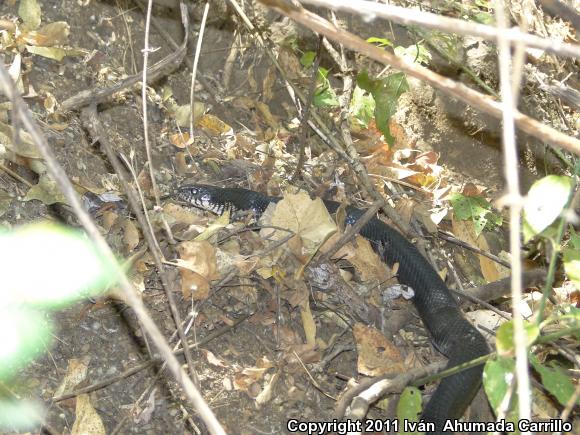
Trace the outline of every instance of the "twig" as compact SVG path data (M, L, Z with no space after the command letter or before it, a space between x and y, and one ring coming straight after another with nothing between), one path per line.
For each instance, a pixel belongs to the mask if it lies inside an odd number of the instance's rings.
M15 179L19 181L25 185L29 188L30 188L34 185L27 180L14 171L13 171L9 168L3 164L0 163L0 169L1 169L9 175Z
M371 207L367 209L363 215L348 229L345 232L324 255L320 259L321 262L327 262L341 248L346 244L351 241L370 220L375 217L378 211L384 204L384 200L381 200L374 202Z
M395 376L391 375L384 376L380 378L368 379L362 382L351 390L345 392L335 407L334 414L336 418L346 417L350 419L354 419L359 420L365 417L371 404L375 402L388 393L399 393L409 384L420 378L424 378L427 374L435 372L445 367L445 362L441 361L427 366L413 369ZM347 414L347 409L350 405L350 410Z
M93 392L104 388L114 383L116 383L133 375L150 367L155 364L163 362L163 358L155 358L126 370L122 373L116 376L101 380L90 385L59 396L53 397L52 401L56 403L62 401L75 397L79 395ZM217 338L238 326L238 325L253 315L249 314L238 319L231 325L226 325L212 332L198 342L189 345L190 348L198 348ZM183 349L179 349L172 352L176 356L183 354Z
M93 103L97 104L103 102L110 96L138 83L142 80L143 74L139 73L134 75L130 76L116 84L104 89L91 89L82 91L62 102L60 111L67 111L76 110ZM182 23L185 34L184 40L180 46L172 53L152 66L149 70L146 75L148 82L152 82L165 75L178 67L182 62L186 54L187 38L189 23L187 12L181 14L182 18Z
M445 232L441 230L438 230L437 236L447 241L469 250L475 253L486 257L505 267L510 268L510 263L500 258L495 255L485 251L477 247L458 239L452 235Z
M284 8L274 7L277 11L313 30L341 43L346 47L365 55L370 58L404 72L409 75L423 81L453 97L462 101L483 112L498 118L502 117L502 104L474 90L463 84L440 75L422 66L409 62L375 46L368 43L359 37L336 27L319 16L301 8L295 7L288 7ZM580 140L573 138L521 113L513 109L513 116L520 129L544 142L559 146L580 155Z
M508 42L523 43L527 46L541 49L555 54L566 55L572 57L580 58L580 46L543 38L523 32L517 28L505 29L498 29L494 27L464 20L447 17L415 9L410 9L382 3L376 3L371 1L353 0L302 0L302 2L333 9L346 11L366 17L379 17L402 24L411 25L411 24L434 29L442 30L446 32L478 37L495 42L499 36Z
M352 168L367 194L374 201L378 201L383 199L380 193L375 189L366 169L360 160L354 146L345 145L351 154L347 153L335 138L320 116L313 110L311 110L311 116L312 120L307 121L309 125L321 138L328 145ZM284 70L277 61L271 50L269 50L262 38L255 30L255 28L239 5L235 0L227 0L240 16L247 27L254 35L261 47L265 48L270 59L278 71L284 79L292 99L294 100L294 94L298 96L301 101L306 105L307 99L303 93L288 80ZM395 226L397 226L405 235L414 235L410 227L389 204L385 203L382 210Z
M202 44L205 27L209 9L209 1L207 1L204 8L203 14L198 37L197 42L192 69L192 73L190 91L190 138L193 138L194 118L195 87L198 64L199 59L201 51Z
M291 178L291 183L295 182L301 173L303 164L304 164L306 143L308 127L309 127L308 122L310 117L311 107L313 104L314 97L317 90L318 78L318 72L321 59L322 37L319 37L315 58L311 68L312 68L312 72L310 86L308 90L307 99L303 108L301 115L300 130L297 139L299 147L299 155L295 171Z
M14 116L18 116L45 160L48 171L55 181L98 251L101 256L112 268L112 276L118 283L128 304L132 307L139 320L168 364L173 375L194 407L200 414L212 434L225 434L224 430L196 387L188 377L173 354L171 350L157 326L148 313L141 299L116 261L115 256L89 215L83 208L77 193L62 167L58 162L37 124L33 119L26 104L17 92L16 87L4 65L4 61L0 58L0 87L13 103Z
M173 296L174 290L174 286L167 277L158 243L148 217L146 209L140 207L140 201L144 201L139 189L139 197L131 186L128 180L123 167L119 162L113 150L113 148L97 115L96 105L92 105L82 111L84 123L87 129L92 135L94 140L98 140L118 176L124 191L126 194L130 205L143 231L143 235L152 254L164 289L167 296L170 309L176 325L176 329L181 341L185 343L185 357L188 365L192 363L193 359L187 345L184 332L181 327L180 315ZM192 367L188 367L193 380L197 380L197 376ZM127 162L129 168L131 168L130 162Z
M503 1L495 0L495 11L499 33L497 42L499 51L498 55L500 75L501 104L503 108L502 115L502 132L504 148L504 167L510 211L510 229L509 234L511 259L511 289L516 365L516 371L519 419L531 421L531 400L526 337L522 315L520 311L521 301L522 273L520 237L522 200L520 193L518 173L518 157L515 139L515 101L511 74L522 74L521 70L511 71L510 45L503 32L507 27L508 22L505 14ZM524 435L530 432L525 430Z

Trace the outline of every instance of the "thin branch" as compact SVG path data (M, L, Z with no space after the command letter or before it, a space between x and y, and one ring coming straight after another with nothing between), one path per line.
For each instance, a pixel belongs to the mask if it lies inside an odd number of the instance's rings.
M499 51L498 55L500 75L500 86L503 110L502 122L502 130L504 149L504 167L510 211L510 229L509 233L511 261L511 289L516 365L516 371L519 417L523 420L531 420L530 380L528 367L526 334L524 328L523 318L520 309L522 297L521 293L522 281L521 246L520 238L522 199L520 193L518 173L518 156L516 143L515 118L515 96L512 86L513 81L512 74L519 75L523 71L511 71L511 58L509 41L504 37L504 30L507 26L507 18L505 14L503 1L496 0L495 5L496 18L499 31L497 40Z
M580 58L580 46L543 38L523 32L519 28L499 29L495 27L464 20L447 17L419 10L362 0L302 0L302 2L332 9L345 11L360 15L368 19L378 17L393 21L400 24L415 25L433 29L442 30L446 32L470 36L477 36L487 40L495 42L499 35L508 42L523 43L529 47L538 48L556 54Z
M209 2L206 2L204 9L197 42L192 69L192 73L190 91L190 138L194 137L193 136L194 119L195 113L194 109L195 95L195 86L198 64L199 59L201 51L202 44L205 27L209 10Z
M484 256L505 267L510 268L510 263L502 259L495 255L485 251L475 246L465 242L457 238L456 237L441 230L438 230L437 237L461 247L480 255Z
M147 102L147 70L148 58L150 50L149 45L149 35L152 5L153 0L148 0L148 4L146 16L143 56L142 103L144 135L144 140L149 170L149 175L156 204L155 211L158 215L161 208L159 191L154 172L154 167L151 152L151 144L149 140L149 132ZM187 345L187 341L181 325L181 318L174 296L173 287L166 278L162 261L163 255L155 239L155 235L152 232L147 239L162 279L163 286L179 337L183 344L185 352L185 356L189 372L195 384L199 387L199 380L193 363L193 359ZM164 217L160 215L163 225L170 242L174 242L170 229ZM187 14L185 6L181 1L181 14ZM187 39L188 29L186 30L184 39Z
M138 83L142 80L143 73L139 73L129 77L110 87L102 89L92 89L84 90L62 102L60 107L60 111L69 111L76 110L93 103L100 103L104 101L112 95ZM148 82L152 82L174 70L181 64L186 54L187 38L189 23L188 14L186 12L182 14L182 23L184 30L185 36L180 46L176 47L174 52L169 55L152 66L147 73L147 78Z
M140 297L120 267L117 263L115 256L89 215L84 209L74 187L68 178L64 169L59 163L37 124L33 119L25 102L17 92L16 87L4 65L4 60L0 57L0 88L12 102L13 106L14 116L18 116L45 160L48 171L69 203L99 253L113 268L113 278L118 282L127 303L131 306L139 320L151 338L153 342L167 363L173 375L194 407L198 412L212 434L225 434L224 430L196 387L186 374L177 360L159 329L148 313Z
M385 201L381 199L372 204L372 206L366 210L364 214L349 228L345 232L327 251L320 259L321 262L327 262L331 257L335 255L338 250L348 243L359 233L363 226L367 224L371 219L376 217L378 210L383 207Z
M289 17L314 31L338 42L345 46L381 63L388 65L409 75L425 82L449 95L462 101L483 112L501 120L503 105L487 96L476 91L463 84L443 76L417 64L408 62L380 48L368 43L358 36L338 28L319 16L301 8L295 7L274 7L277 11ZM580 140L569 136L523 114L516 110L512 111L517 125L520 129L544 142L558 146L576 154L580 154Z

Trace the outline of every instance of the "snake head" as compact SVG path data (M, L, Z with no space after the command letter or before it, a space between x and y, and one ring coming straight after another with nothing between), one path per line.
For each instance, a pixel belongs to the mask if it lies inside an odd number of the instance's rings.
M173 195L173 198L188 205L217 213L220 213L224 210L220 210L223 201L220 193L223 189L213 186L201 184L191 184L179 187Z

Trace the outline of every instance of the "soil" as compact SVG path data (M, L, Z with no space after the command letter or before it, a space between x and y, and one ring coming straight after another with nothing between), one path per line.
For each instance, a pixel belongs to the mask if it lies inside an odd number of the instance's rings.
M302 330L301 316L296 308L284 303L280 308L279 326L251 318L207 343L193 354L202 394L229 434L284 434L288 419L332 421L336 397L345 389L348 379L359 377L352 333L330 318L314 313L319 338L326 343L336 339L351 346L321 370L284 361L279 334ZM88 191L120 190L109 161L84 128L78 111L61 115L48 113L42 105L49 94L60 103L83 90L104 87L141 70L144 27L144 13L132 2L118 1L41 0L43 23L66 21L70 26L69 46L86 50L88 57L66 57L60 63L24 52L26 81L37 94L26 98L66 174L79 186ZM131 310L118 300L84 301L50 314L56 326L52 345L20 373L13 387L14 393L47 403L46 427L58 433L70 433L75 419L75 399L51 402L72 359L89 365L85 385L116 376L149 359L149 346ZM436 151L451 183L460 185L469 181L487 188L491 197L499 196L504 188L499 123L418 83L411 83L411 91L402 97L395 118L416 148ZM272 64L222 2L213 2L197 72L203 84L196 88L196 100L203 102L207 111L249 137L274 138L267 123L259 120L259 107L236 104L242 96L259 101ZM195 130L196 153L184 157L191 171L183 174L176 161L177 150L170 137L179 130L162 97L165 86L179 105L189 103L191 70L184 64L151 86L148 102L149 131L157 180L164 195L185 178L225 184L262 185L272 189L272 183L252 159L257 150L229 156L227 144L199 129ZM164 372L156 383L157 365L91 393L91 401L109 433L204 433L205 429L173 379ZM200 305L175 292L183 319L195 311L195 324L188 336L199 340L253 311L272 314L276 301L274 294L259 287L250 303L225 286ZM131 159L139 175L146 164L140 89L121 93L99 105L99 114L116 152ZM0 224L11 227L44 219L61 219L67 211L37 200L23 201L27 187L0 171L0 188L12 196L0 219ZM169 338L175 328L158 276L151 269L145 276L143 298L155 322ZM394 339L405 355L421 364L442 358L430 345L420 321L416 317L405 329L411 331L413 343L398 336ZM277 77L268 106L277 123L287 126L297 116L282 81ZM264 378L245 391L231 387L240 367L254 367L262 357L275 363ZM170 2L157 2L153 15L176 41L181 41L182 33L176 7ZM348 23L365 38L385 32L399 45L410 38L400 26L381 24L369 31L367 24L353 20ZM168 42L152 28L150 65L171 53ZM523 190L545 169L535 160L522 170ZM228 83L224 85L224 68L233 43L242 43ZM270 399L259 405L255 397L274 375L280 375ZM284 32L288 32L282 20L254 5L257 18L273 21ZM18 5L13 1L0 2L0 16L16 17ZM198 31L203 2L189 6L196 18L191 27ZM298 45L312 49L312 36L301 30ZM125 255L126 247L111 232L108 239ZM311 150L328 150L317 138L310 137ZM392 415L373 408L371 416L382 419ZM283 152L296 155L298 147L290 142ZM495 71L486 70L488 82L495 83ZM519 137L522 149L527 149L530 138ZM31 171L24 175L34 182L39 177ZM171 257L171 247L163 240L163 249ZM208 357L208 351L221 361L220 365ZM58 123L67 125L63 129L49 128ZM526 107L534 107L535 101L527 100ZM312 170L314 184L321 183ZM172 275L179 290L179 276ZM351 178L346 189L354 189ZM450 72L461 80L459 71ZM345 175L353 175L342 166Z

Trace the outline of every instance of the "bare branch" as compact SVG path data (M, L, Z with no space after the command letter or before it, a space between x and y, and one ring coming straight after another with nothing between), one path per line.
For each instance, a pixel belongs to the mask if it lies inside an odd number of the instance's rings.
M449 95L499 119L502 118L503 105L487 96L476 91L463 84L438 74L422 66L408 62L380 48L368 43L358 36L338 28L323 18L304 9L293 6L289 7L285 5L284 9L275 5L276 10L316 32L336 41L351 49L363 54L379 62L404 72L409 75L425 82ZM563 148L580 155L580 140L569 136L525 115L514 109L513 114L517 126L525 132L543 141Z
M433 29L441 30L451 33L478 37L495 42L500 35L505 40L512 43L523 43L527 46L544 50L551 53L573 57L580 58L580 46L543 38L523 32L517 28L503 29L464 20L447 17L415 9L411 9L387 4L361 0L303 0L301 2L348 12L360 15L368 19L378 17L386 19L402 24L411 25L411 24Z

